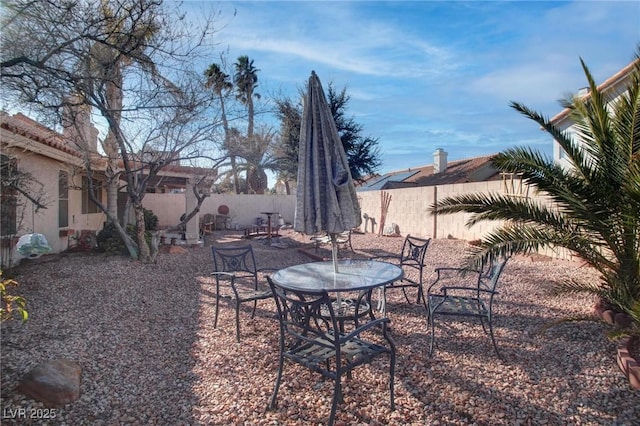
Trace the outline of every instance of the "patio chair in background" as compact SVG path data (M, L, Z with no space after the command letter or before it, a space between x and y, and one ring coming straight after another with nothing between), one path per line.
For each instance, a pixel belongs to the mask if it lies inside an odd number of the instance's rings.
M338 249L343 248L349 248L353 252L354 252L351 241L351 237L352 231L350 230L341 233L337 235L336 241ZM313 241L315 247L315 251L317 254L318 248L322 245L331 245L331 237L325 233L320 235L315 235L311 237L311 241Z
M333 426L338 403L342 401L342 378L357 367L370 362L380 355L388 354L390 358L389 375L390 407L394 410L395 345L387 330L388 318L379 318L361 325L347 334L340 332L339 321L333 307L333 301L326 291L294 291L283 288L267 277L277 307L280 333L279 344L279 361L277 377L273 393L269 403L269 409L275 409L278 392L282 378L285 359L301 365L334 381L334 390L328 424ZM360 337L362 333L373 328L381 328L385 344L370 342Z
M232 298L235 302L236 340L240 343L240 324L239 317L241 304L247 302L253 302L252 319L254 318L258 301L272 298L271 290L265 285L259 286L258 272L276 271L273 269L257 269L252 245L238 247L220 247L212 246L214 270L212 274L215 278L216 290L216 298L214 324L215 329L217 326L220 298Z
M212 214L206 213L208 214L204 214L200 220L200 236L204 237L204 235L212 233L214 229L215 224L214 223L215 216Z
M436 268L437 279L427 289L427 306L428 324L431 330L431 335L429 355L433 354L435 335L435 318L439 316L456 316L476 318L480 321L484 331L487 332L487 327L495 351L499 358L501 357L496 344L493 331L493 305L494 299L497 294L496 288L501 274L507 262L508 258L490 265L485 272L471 270L463 268Z
M227 229L230 221L230 217L229 214L230 210L228 206L224 205L220 205L217 210L218 214L214 215L213 223L213 228L216 230L223 230Z
M384 289L386 295L386 289L394 289L401 288L408 303L410 303L406 288L417 288L417 303L421 302L423 294L423 272L425 264L425 255L431 239L423 239L406 235L400 254L394 255L387 255L374 257L373 260L380 260L396 264L402 268L404 273L402 279L387 285ZM382 296L383 306L379 309L384 311L384 301L386 297Z

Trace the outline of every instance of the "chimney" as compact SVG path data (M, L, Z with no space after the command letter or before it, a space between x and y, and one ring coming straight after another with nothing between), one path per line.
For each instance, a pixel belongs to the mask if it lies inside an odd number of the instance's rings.
M440 173L444 172L447 168L447 154L442 148L438 148L433 154L434 158L433 164L434 168L434 174Z

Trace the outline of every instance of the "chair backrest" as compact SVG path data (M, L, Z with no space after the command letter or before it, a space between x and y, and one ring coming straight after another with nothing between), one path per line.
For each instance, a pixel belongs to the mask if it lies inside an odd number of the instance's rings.
M281 334L281 338L288 341L287 347L291 349L307 343L312 343L339 351L339 344L336 344L336 339L331 339L329 330L339 330L331 299L326 291L297 291L285 289L274 282L268 275L267 277L268 282L270 286L276 303Z
M415 268L421 272L425 265L424 261L427 249L431 239L423 239L407 235L404 241L400 257L400 261L401 265Z
M203 224L209 224L213 223L214 219L214 215L210 213L204 214L201 220Z
M214 221L214 215L209 213L207 213L200 218L200 224L199 222L200 228L200 233L204 233L203 232L208 230L208 231L212 230L210 228Z
M491 263L484 272L480 275L478 283L480 288L481 287L492 292L495 292L501 274L509 258L503 258L498 261Z
M253 249L251 245L236 247L217 247L214 245L212 249L214 268L214 272L228 272L233 273L237 276L252 276L257 287L257 268Z

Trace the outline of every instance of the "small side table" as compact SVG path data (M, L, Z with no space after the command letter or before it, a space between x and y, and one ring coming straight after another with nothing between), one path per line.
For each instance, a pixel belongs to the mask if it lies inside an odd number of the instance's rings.
M270 246L271 242L271 236L272 231L271 222L271 216L275 214L278 214L278 212L261 212L261 214L263 214L267 216L267 235L268 243Z

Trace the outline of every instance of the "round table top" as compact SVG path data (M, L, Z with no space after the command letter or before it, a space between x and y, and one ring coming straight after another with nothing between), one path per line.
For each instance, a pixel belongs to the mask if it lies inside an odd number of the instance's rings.
M306 263L281 269L270 277L274 282L283 287L291 290L340 292L366 290L393 282L401 278L403 273L401 267L385 262L370 260L339 260L338 265L338 272L334 273L334 264L330 261Z

